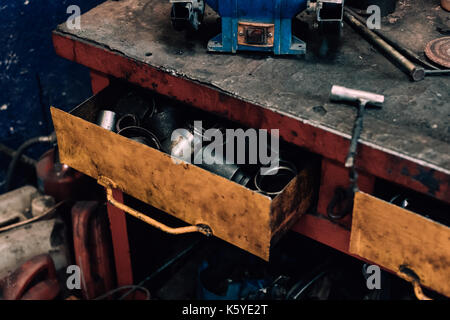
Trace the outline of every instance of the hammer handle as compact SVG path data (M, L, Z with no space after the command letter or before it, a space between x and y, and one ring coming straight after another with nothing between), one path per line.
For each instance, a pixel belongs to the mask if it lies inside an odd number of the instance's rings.
M359 141L363 128L363 121L366 107L366 103L361 102L359 106L358 111L357 117L355 121L353 129L352 138L348 155L345 163L345 167L349 168L353 168L355 163L355 159L357 152L358 141Z

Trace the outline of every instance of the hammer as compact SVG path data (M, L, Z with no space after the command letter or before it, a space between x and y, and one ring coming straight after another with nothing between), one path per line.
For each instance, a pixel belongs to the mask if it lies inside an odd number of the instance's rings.
M353 129L352 138L348 155L345 163L345 167L350 168L354 168L358 142L363 128L363 120L366 108L370 106L381 108L384 102L385 98L384 96L368 92L346 88L339 86L333 86L331 92L330 100L337 102L357 103L359 107L358 112Z

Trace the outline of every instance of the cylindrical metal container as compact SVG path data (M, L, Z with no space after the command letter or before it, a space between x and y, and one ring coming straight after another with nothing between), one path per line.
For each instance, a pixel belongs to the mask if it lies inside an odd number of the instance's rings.
M146 128L155 134L160 141L164 141L171 138L173 132L177 129L185 127L186 116L182 108L177 107L173 105L170 101L164 100L160 101L156 111L151 118L150 118L142 125Z
M195 152L196 146L201 146L203 138L203 128L199 128L192 126L184 128L175 130L169 138L165 140L162 144L162 150L167 153L176 158L183 160L187 162L192 162L192 156Z
M107 130L111 131L115 131L116 127L117 115L115 112L108 110L101 110L98 115L97 118L97 124L101 127Z
M297 174L297 170L293 164L289 162L285 161L280 161L279 165L275 167L266 170L265 175L263 175L260 169L254 178L254 184L258 191L264 194L274 197L281 193L293 178L295 178Z
M159 150L161 149L161 144L158 138L154 134L147 130L141 127L129 127L122 129L118 134L128 138L156 149Z
M117 121L116 126L116 132L120 132L123 129L129 127L135 127L140 125L140 122L138 117L134 114L125 114Z
M251 178L244 172L242 168L235 164L227 164L225 155L222 153L216 152L213 154L209 153L204 153L204 148L194 156L194 163L200 167L244 186L247 186Z
M127 95L123 97L118 101L115 109L118 113L123 114L133 114L138 118L141 123L152 117L156 109L155 97L154 97L153 93L139 91L139 92L132 90Z

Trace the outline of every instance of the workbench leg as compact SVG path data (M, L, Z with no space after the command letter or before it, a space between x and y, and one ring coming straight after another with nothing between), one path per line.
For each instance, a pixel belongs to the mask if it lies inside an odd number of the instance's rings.
M92 70L90 71L91 81L91 85L93 94L97 94L98 93L105 88L110 84L110 81L108 76L102 73Z
M116 273L118 286L130 285L133 284L133 277L129 245L126 218L126 213L123 211L108 203L107 207L113 246ZM105 88L110 84L109 76L94 70L90 71L92 90L93 94L96 94ZM113 190L113 194L114 198L123 203L123 193L119 190Z
M109 203L107 204L108 216L110 221L110 225L114 255L118 286L130 285L133 284L133 278L132 269L128 236L126 218L126 213ZM113 197L119 202L123 203L123 193L119 190L113 190Z

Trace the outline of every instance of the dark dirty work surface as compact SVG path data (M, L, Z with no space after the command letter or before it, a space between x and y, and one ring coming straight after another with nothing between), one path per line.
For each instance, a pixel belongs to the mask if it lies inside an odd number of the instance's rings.
M340 134L350 135L356 111L354 107L329 103L329 93L333 84L371 91L386 95L386 102L383 110L369 110L365 122L365 128L362 138L365 142L427 162L438 167L442 171L450 171L450 77L431 77L419 82L411 82L407 76L389 62L346 24L340 42L331 36L326 43L321 37L319 30L302 22L311 20L311 16L302 13L294 22L295 34L308 43L308 54L303 57L278 57L270 55L243 53L235 54L211 54L206 51L207 41L221 30L216 15L209 9L202 31L191 35L173 30L169 17L170 3L165 0L123 0L107 2L83 15L81 21L82 30L68 30L64 23L58 27L58 31L74 36L179 76L211 86L251 103L300 119ZM381 31L423 56L423 51L427 42L441 36L450 23L450 14L440 8L438 0L399 0L397 12L383 19Z

